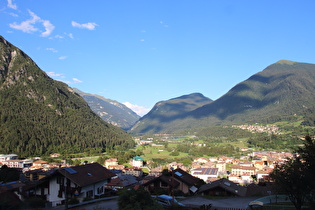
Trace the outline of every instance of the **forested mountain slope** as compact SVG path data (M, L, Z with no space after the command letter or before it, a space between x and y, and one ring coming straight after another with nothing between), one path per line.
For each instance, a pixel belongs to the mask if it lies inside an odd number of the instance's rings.
M53 152L66 153L81 152L91 150L103 151L106 148L121 145L124 147L129 147L133 145L131 137L123 130L105 122L94 113L92 111L84 100L68 86L61 82L53 80L42 71L31 58L0 36L0 153L15 153L24 156L47 154Z
M181 120L185 118L186 114L206 104L209 104L213 101L199 93L194 93L192 94L184 95L179 97L164 101L159 102L155 104L151 111L139 120L136 124L131 130L132 133L153 133L158 132L161 130L168 133L173 131L168 129L167 130L167 126L176 119ZM171 129L174 129L174 126L170 126Z
M300 117L299 119L304 119L303 124L314 125L315 84L315 64L293 62L293 61L282 60L269 66L262 71L255 74L246 80L236 85L224 95L218 99L212 102L191 111L169 117L165 120L164 115L158 115L154 112L154 118L159 119L159 122L151 123L146 119L151 119L152 112L140 120L131 132L140 133L151 132L155 133L174 132L184 129L198 128L217 125L221 125L245 123L272 123L286 120L293 121ZM136 126L141 124L141 130Z

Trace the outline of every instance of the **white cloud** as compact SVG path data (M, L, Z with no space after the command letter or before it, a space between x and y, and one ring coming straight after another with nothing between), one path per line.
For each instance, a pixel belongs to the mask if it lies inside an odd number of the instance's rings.
M63 75L65 74L60 73L50 72L45 72L49 75L48 76L52 77L56 80L63 82L70 85L71 84L80 83L84 82L76 78L72 78L72 81L64 80L67 78Z
M54 29L56 27L50 23L51 22L47 20L43 20L43 25L45 28L45 32L42 33L41 36L45 37L50 35Z
M142 39L139 41L143 42L146 40Z
M149 112L150 110L150 109L137 105L132 104L129 102L124 102L123 104L132 110L140 116L142 117L143 116Z
M55 53L59 51L53 48L46 48L46 50L50 51Z
M67 58L67 56L61 56L57 59L62 60L63 60Z
M96 26L98 26L96 23L90 22L82 24L78 23L74 21L71 22L71 23L73 27L75 27L83 29L94 30Z
M17 17L20 16L14 13L9 13L9 15L11 15L13 17Z
M75 82L73 83L82 83L82 81L76 78L71 79Z
M70 34L67 34L69 38L74 39L74 37L72 33L68 33Z
M63 74L58 73L60 74L53 72L47 72L48 75L52 77L64 77Z
M168 27L170 26L163 21L160 21L160 23L162 26L167 28Z
M20 30L26 33L30 33L38 31L42 31L34 25L38 23L42 24L43 28L44 26L45 31L41 33L41 36L46 37L50 35L54 29L55 28L53 24L50 23L50 21L42 19L33 12L29 10L28 11L31 17L30 19L23 21L19 24L15 22L11 24L9 24L10 27L17 30Z
M54 37L59 39L63 39L64 37L60 35L55 35Z
M7 0L8 3L7 6L12 9L16 10L17 9L17 5L13 3L13 0Z

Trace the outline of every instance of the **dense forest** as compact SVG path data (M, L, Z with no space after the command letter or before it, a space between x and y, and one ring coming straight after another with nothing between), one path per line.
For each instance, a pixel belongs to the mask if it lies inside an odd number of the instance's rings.
M74 153L86 151L96 151L101 152L119 145L125 148L130 148L135 146L131 136L121 129L106 123L95 114L91 110L85 101L69 87L64 83L54 80L49 77L24 53L0 37L0 146L0 153L15 153L23 157L53 153Z

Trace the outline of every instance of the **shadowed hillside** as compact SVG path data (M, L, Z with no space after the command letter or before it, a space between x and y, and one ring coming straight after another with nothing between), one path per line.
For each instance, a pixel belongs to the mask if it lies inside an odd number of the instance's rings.
M132 139L126 132L105 122L93 113L85 101L68 86L62 82L56 81L47 76L46 73L39 69L35 62L24 53L0 36L0 141L0 153L15 153L24 156L47 154L54 152L65 153L70 153L88 151L103 151L107 148L111 148L117 145L121 145L127 148L134 145Z
M315 89L315 64L301 63L290 61L282 60L269 66L262 71L252 76L246 80L238 84L217 100L187 112L176 109L165 109L157 111L159 102L144 118L143 117L131 131L135 133L143 133L148 132L152 133L175 132L182 129L203 127L236 123L268 123L286 120L294 120L296 116L302 116L306 120L308 113L314 115ZM307 124L311 123L312 119L307 119ZM172 112L178 112L174 116Z

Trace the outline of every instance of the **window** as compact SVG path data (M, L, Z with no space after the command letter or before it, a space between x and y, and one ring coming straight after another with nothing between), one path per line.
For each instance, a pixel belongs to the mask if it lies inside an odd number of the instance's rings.
M104 187L102 186L98 188L97 189L97 194L102 194L104 191Z
M86 193L86 197L90 198L93 197L93 190L88 191Z
M64 183L64 177L57 177L57 184L59 184L63 185Z

